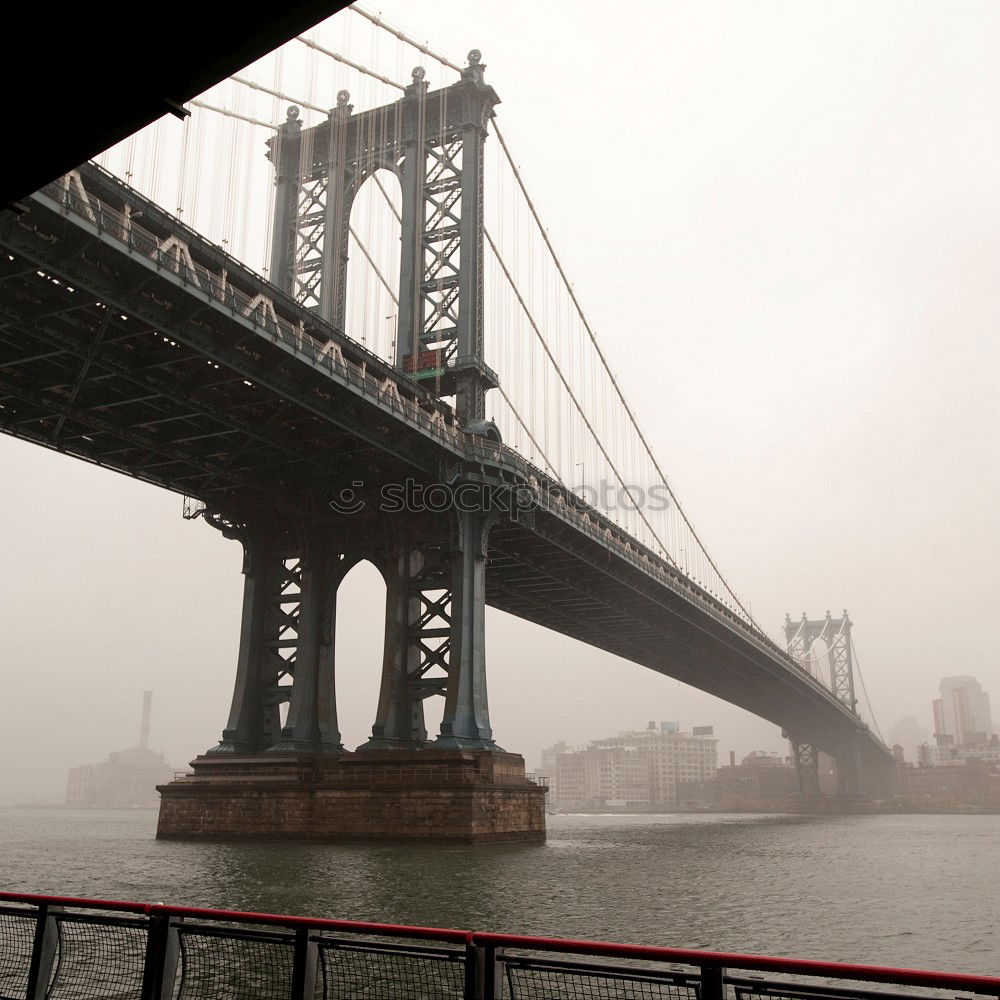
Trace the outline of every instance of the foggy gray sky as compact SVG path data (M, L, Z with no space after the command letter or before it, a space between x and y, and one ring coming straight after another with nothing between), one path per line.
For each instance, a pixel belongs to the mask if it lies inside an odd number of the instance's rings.
M850 610L863 674L882 730L909 713L931 729L931 703L942 675L978 676L1000 717L1000 660L993 628L999 601L1000 301L1000 7L994 3L675 3L599 5L523 2L495 4L383 1L382 13L455 58L481 47L506 135L585 308L665 470L716 560L757 618L776 633L786 613ZM240 550L202 524L181 521L181 498L4 436L0 440L0 670L0 803L61 795L67 768L137 742L142 689L155 689L151 743L179 767L217 741L225 722L234 675L242 582ZM562 738L576 744L657 718L716 725L720 750L785 749L776 728L665 677L497 613L489 613L487 650L492 718L497 740L535 764L539 749ZM367 737L375 705L382 644L381 584L366 565L340 590L338 687L344 740L352 747Z

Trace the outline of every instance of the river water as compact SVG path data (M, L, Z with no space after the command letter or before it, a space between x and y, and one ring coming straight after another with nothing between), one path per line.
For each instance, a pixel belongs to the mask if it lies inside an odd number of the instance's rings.
M824 817L724 815L552 816L545 846L386 846L159 842L154 839L156 812L0 809L0 885L3 889L581 938L895 965L1000 975L1000 816L886 816Z

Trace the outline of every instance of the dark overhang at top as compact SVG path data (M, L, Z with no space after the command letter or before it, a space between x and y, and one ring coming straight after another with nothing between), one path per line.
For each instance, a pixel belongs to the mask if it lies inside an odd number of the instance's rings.
M231 2L148 4L114 2L52 5L16 0L0 17L5 37L4 75L0 91L3 110L4 154L0 170L0 209L13 204L57 177L167 113L180 113L184 103L349 4L343 0L318 0L276 5L262 18L260 8Z

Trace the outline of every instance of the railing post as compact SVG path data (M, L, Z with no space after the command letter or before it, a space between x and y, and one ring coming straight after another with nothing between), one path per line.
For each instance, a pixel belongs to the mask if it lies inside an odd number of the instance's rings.
M470 945L468 958L473 964L473 974L470 978L468 963L466 976L467 996L472 1000L502 1000L502 976L498 960L499 952L493 943ZM472 990L468 992L470 985Z
M308 927L298 927L295 932L291 994L291 1000L314 1000L316 989L317 949L316 944L310 941L310 932Z
M712 965L701 966L701 1000L724 1000L724 977L725 971L723 967Z
M58 947L58 929L53 911L46 902L39 904L29 969L26 996L27 1000L43 1000L48 990Z
M464 1000L476 1000L477 979L479 951L470 939L466 944L464 964L464 983L463 996Z
M158 906L152 906L149 915L149 924L141 993L142 1000L167 1000L172 994L178 958L179 943L176 928L172 927L170 915Z

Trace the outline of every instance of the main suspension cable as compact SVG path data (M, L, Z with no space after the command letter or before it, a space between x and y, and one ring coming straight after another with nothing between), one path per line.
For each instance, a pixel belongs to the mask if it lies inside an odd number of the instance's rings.
M298 106L305 107L325 115L329 113L330 108L325 108L305 100L298 100L285 93L242 77L232 76L230 80L236 83L267 94L280 100L287 101Z
M430 49L426 43L421 43L410 37L400 30L388 24L378 15L373 14L352 3L347 9L364 18L374 25L414 48L418 51L431 57L441 64L460 73L462 68L441 55Z
M297 36L295 40L333 59L383 83L398 89L405 91L405 86L363 65L352 60L348 57L331 49L326 48L313 40L303 36Z
M853 664L857 667L857 671L865 698L874 727L880 739L885 744L885 740L878 724L867 689L853 639L853 635L850 638L850 645Z

